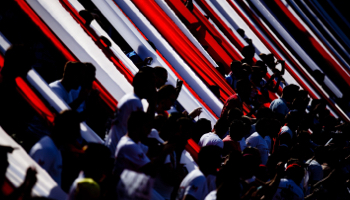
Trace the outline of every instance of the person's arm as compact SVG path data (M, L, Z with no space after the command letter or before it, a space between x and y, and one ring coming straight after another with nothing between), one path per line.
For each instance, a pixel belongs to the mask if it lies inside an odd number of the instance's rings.
M176 89L175 87L176 95L176 99L177 99L180 93L181 89L183 85L183 81L178 79L177 78Z
M73 102L69 103L69 105L72 110L76 110L83 102L84 101L86 100L89 95L91 91L91 89L85 88L82 87L79 93L79 97L78 95L77 99L73 100Z
M165 144L163 150L158 157L157 157L150 162L141 167L140 171L144 173L153 177L155 177L160 171L160 170L164 163L167 155L174 151L176 144Z
M285 61L283 60L278 60L276 64L279 63L281 64L281 75L284 75L285 71Z

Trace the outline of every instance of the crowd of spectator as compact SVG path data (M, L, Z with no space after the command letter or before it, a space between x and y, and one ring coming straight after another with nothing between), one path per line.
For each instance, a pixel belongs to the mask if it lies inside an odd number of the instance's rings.
M93 113L89 111L96 101L90 99L98 98L98 91L92 88L92 82L95 78L95 68L91 63L66 62L62 79L49 83L51 90L72 108L56 115L53 127L48 127L49 135L37 134L34 140L24 142L24 146L33 160L37 162L68 195L68 199L254 199L349 199L349 136L350 126L333 117L322 100L310 100L306 91L300 90L299 86L280 84L284 70L283 61L274 62L273 55L260 55L264 59L253 64L250 57L231 62L232 71L226 77L227 81L237 92L226 100L220 117L212 128L210 121L204 118L194 119L200 117L201 107L191 112L167 112L175 103L181 89L182 82L176 86L166 85L167 72L164 68L143 66L133 79L133 92L120 99L113 119L109 120L104 144L86 143L80 134L80 122L90 120ZM6 53L4 66L1 72L1 94L8 94L1 98L1 127L16 139L31 120L19 125L14 125L18 113L23 113L25 107L16 113L9 109L9 105L19 106L24 101L15 89L15 77L25 78L31 64L28 50L23 46L12 46ZM1 194L4 199L30 198L30 192L36 181L34 168L29 168L24 183L9 195ZM1 146L2 166L2 183L8 165L7 154L16 151L12 147ZM272 101L269 107L265 106L269 99L268 92L276 92L275 85L284 87L281 97ZM185 147L190 139L200 146L198 157L189 154ZM265 80L267 66L276 72L269 80ZM251 112L243 115L243 106L251 107ZM148 102L147 112L143 107L142 98ZM26 54L29 59L15 59ZM282 64L281 72L276 67L278 63Z

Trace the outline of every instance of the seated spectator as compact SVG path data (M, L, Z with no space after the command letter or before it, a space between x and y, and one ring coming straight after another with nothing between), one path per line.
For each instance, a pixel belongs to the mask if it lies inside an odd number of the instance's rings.
M44 170L46 170L53 180L55 180L58 185L61 185L62 159L60 148L65 145L70 144L76 141L80 136L80 124L78 115L75 111L67 110L68 111L63 111L58 115L56 117L54 123L54 128L52 134L44 137L33 146L29 153L33 160L37 162Z
M177 198L176 199L180 200L184 200L195 199L200 200L204 199L209 192L216 189L215 182L215 179L213 184L210 180L208 183L207 177L210 175L216 174L216 169L220 166L221 160L221 149L216 146L206 146L201 149L198 155L198 163L199 169L196 169L189 173L183 180L180 185Z
M225 135L229 127L228 121L225 119L220 118L217 122L214 127L214 132L210 132L203 135L202 136L198 144L201 147L213 145L222 148L224 147L224 143L221 138Z
M133 82L134 92L129 94L124 95L118 103L117 111L116 112L115 117L112 122L111 128L105 140L106 146L110 148L112 155L114 154L117 145L119 141L127 132L127 122L128 118L133 111L143 111L143 106L140 99L146 99L149 103L149 107L147 111L152 117L154 114L155 103L154 96L156 92L155 90L154 79L153 74L146 72L138 72L134 77Z

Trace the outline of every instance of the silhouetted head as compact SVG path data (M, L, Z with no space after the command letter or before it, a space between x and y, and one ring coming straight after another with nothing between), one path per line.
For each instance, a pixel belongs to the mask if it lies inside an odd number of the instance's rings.
M128 119L127 126L128 131L128 135L134 142L138 142L143 140L146 139L151 131L152 127L152 119L150 115L145 113L142 111L136 111L131 113Z
M57 115L54 120L54 128L53 132L51 136L55 142L57 144L62 145L60 144L71 143L73 142L80 137L80 118L79 114L75 111L71 110L64 110Z
M169 110L174 103L176 99L176 92L174 86L170 85L163 85L159 90L157 93L157 111L162 112L166 110Z
M198 155L198 165L203 174L207 176L208 174L215 173L217 168L219 168L221 163L221 158L222 150L220 147L216 146L205 146L203 147L202 147Z
M142 99L143 98L147 99L151 97L156 91L155 84L155 78L154 73L153 73L146 71L141 71L143 72L138 72L134 77L133 82L132 84L134 88L134 92L138 97Z
M230 126L229 133L232 140L237 141L241 140L244 136L246 133L246 129L243 122L240 120L233 120Z
M162 67L158 66L154 67L155 80L156 88L158 88L158 89L166 83L168 78L168 74L166 69Z
M292 84L287 86L283 89L282 96L287 102L292 102L296 97L298 93L300 87L296 85Z
M82 75L86 66L85 64L80 62L76 62L68 61L65 66L64 69L63 77L62 82L64 81L67 86L72 89L76 90L82 83L84 79Z

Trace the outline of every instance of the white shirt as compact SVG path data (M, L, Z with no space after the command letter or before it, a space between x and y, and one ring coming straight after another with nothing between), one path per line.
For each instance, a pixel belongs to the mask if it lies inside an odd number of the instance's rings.
M217 146L221 148L223 148L224 143L223 142L222 140L217 134L213 133L209 132L211 133L207 133L203 135L202 136L198 144L201 147L213 145L211 146Z
M129 94L124 95L120 101L118 102L117 113L116 118L113 120L111 129L110 130L105 142L106 146L110 148L111 152L114 154L119 140L127 133L127 122L128 118L133 111L143 111L143 107L141 101L142 100L133 93L129 93Z
M115 156L116 160L115 169L117 174L121 174L124 169L130 169L128 170L138 171L141 167L150 162L149 158L146 155L142 148L141 143L135 143L132 139L127 136L123 136L119 142L116 149Z
M211 191L205 198L205 200L215 200L218 198L216 197L217 191L215 190L213 191Z
M198 169L195 169L186 176L181 183L179 188L178 195L176 199L178 200L182 200L186 195L190 195L194 197L195 199L200 200L204 199L208 193L208 190L206 182L206 178L202 172Z
M294 135L291 129L287 126L283 126L281 129L281 131L280 135L285 134L283 133L288 133L290 135L291 139L293 139L293 135Z
M52 178L58 185L61 185L62 160L61 152L60 151L56 146L53 141L49 136L45 136L35 144L31 149L29 153L33 160L37 162L42 168L48 172L48 173Z
M305 163L309 165L308 166L307 168L310 176L309 179L310 180L315 181L317 182L323 179L323 170L321 165L315 160L312 160L310 159Z
M302 190L293 180L285 179L281 179L280 183L276 192L273 198L273 200L303 200L304 198L304 194Z
M211 174L209 174L206 178L207 185L208 189L208 193L209 192L216 190L216 176Z
M246 142L247 146L255 147L259 150L261 157L262 164L266 165L268 157L268 146L266 142L258 133L259 132L256 132L254 133L246 139Z
M67 91L63 86L61 83L61 80L57 80L49 84L49 86L54 93L65 102L68 104L71 104L69 103L73 102L73 98L71 94L72 93L67 92Z

